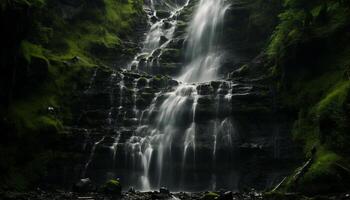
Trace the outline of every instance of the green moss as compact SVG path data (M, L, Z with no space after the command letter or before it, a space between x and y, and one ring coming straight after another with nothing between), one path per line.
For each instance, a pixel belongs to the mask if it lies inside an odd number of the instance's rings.
M34 44L28 41L24 40L21 43L21 48L20 46L21 52L22 54L25 59L30 63L31 61L31 57L34 56L46 59L44 55L44 50L40 45Z
M332 166L341 159L341 157L335 153L329 152L322 150L323 151L319 151L314 162L311 166L309 170L305 175L302 180L304 183L308 182L312 184L314 184L317 180L318 179L323 176L327 176L331 177L337 174L332 174Z
M328 113L336 109L342 109L342 107L349 93L350 86L350 82L349 81L345 81L335 86L334 90L331 91L325 98L320 101L316 107L315 112L320 114L319 115L333 114L332 113ZM330 110L329 108L334 108Z
M294 174L288 178L281 190L286 191L295 190L306 193L324 193L344 190L343 185L349 184L345 177L349 178L349 172L346 172L349 167L349 151L347 146L350 142L348 131L350 127L349 102L350 83L347 72L350 61L350 49L349 36L345 34L346 28L350 23L349 13L350 7L341 1L293 0L284 0L285 9L280 16L280 22L275 31L268 46L267 51L270 59L275 61L271 71L275 76L281 78L276 84L280 90L281 101L285 106L299 114L293 128L293 135L296 140L304 144L305 157L310 158L311 150L316 147L317 153L306 173L299 179L293 179Z
M219 199L220 196L216 193L214 192L209 192L205 193L203 197L200 199L206 200L210 200Z
M115 186L114 187L116 186L119 187L120 185L120 181L119 180L111 179L113 180L109 180L106 184L111 186Z
M301 10L291 9L284 12L279 15L281 22L277 27L273 35L270 43L267 49L267 54L271 57L280 56L284 56L285 52L285 48L292 43L297 42L297 41L302 39L302 31L306 23L306 19L307 15L306 15L305 11Z
M73 6L69 3L63 6L64 2L51 0L16 0L12 1L1 1L0 6L6 20L13 20L14 27L1 27L7 29L12 29L17 36L16 41L12 41L15 45L14 49L16 60L11 66L16 66L16 77L12 79L8 78L8 82L15 82L12 88L14 95L5 111L1 111L1 119L5 119L11 130L8 134L11 139L9 146L0 146L0 149L9 154L8 158L3 155L0 164L1 170L8 173L0 185L8 188L25 189L35 184L38 179L42 177L46 167L46 160L52 160L52 156L41 157L42 152L49 152L53 148L50 144L54 144L64 125L70 124L71 118L70 106L74 103L73 95L76 90L82 90L89 80L93 69L97 66L105 66L115 61L123 52L123 40L129 39L133 27L142 11L142 0L130 0L118 1L112 0L90 1L82 1L82 4ZM96 48L104 51L99 54ZM27 152L26 157L22 156L23 152ZM8 71L12 73L13 69L9 67Z

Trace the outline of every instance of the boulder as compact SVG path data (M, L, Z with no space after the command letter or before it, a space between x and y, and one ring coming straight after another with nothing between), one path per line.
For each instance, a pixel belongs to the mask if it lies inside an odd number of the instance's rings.
M105 193L105 194L121 196L122 188L121 184L119 179L112 179L108 181L101 187L101 192Z

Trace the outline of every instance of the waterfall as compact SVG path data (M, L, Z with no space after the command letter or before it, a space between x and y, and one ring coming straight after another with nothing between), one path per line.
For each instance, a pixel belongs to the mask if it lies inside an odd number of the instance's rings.
M148 72L152 72L154 67L157 67L158 58L162 55L162 51L169 43L173 37L176 25L176 19L181 10L188 5L189 0L179 3L176 1L174 2L167 0L158 1L156 0L145 1L147 8L145 8L149 19L149 24L150 28L146 35L145 39L142 44L143 46L141 52L136 55L133 60L127 68L132 69L140 70ZM169 17L162 18L158 17L156 7L162 7L165 11L169 13Z
M220 47L224 16L229 7L226 0L194 0L190 4L188 0L146 0L145 9L149 16L150 29L145 35L141 50L129 67L136 70L117 69L113 71L95 70L89 83L83 94L86 99L81 113L77 113L79 126L83 126L83 130L75 130L78 136L82 131L85 137L82 146L82 151L88 152L82 170L81 178L91 178L97 185L105 183L109 179L120 178L124 189L131 187L136 190L145 191L157 190L161 187L166 187L172 191L179 191L238 190L244 187L262 188L265 182L270 182L283 173L285 165L275 165L278 160L284 161L286 155L285 126L271 126L278 122L271 123L270 102L270 95L260 79L249 81L236 79L220 80L218 69L223 61L223 52ZM164 57L180 53L175 51L183 45L185 56L184 64L179 76L171 78L167 76L149 75L145 73L134 73L138 70L146 72L157 66L157 60L164 49ZM160 59L159 63L176 64L178 57L174 59L164 60ZM186 33L185 22L190 21ZM190 14L193 5L196 10ZM269 136L274 132L273 139ZM173 42L168 42L173 38Z
M229 6L222 0L201 0L199 3L189 27L186 38L187 43L186 48L186 60L187 64L182 73L177 79L185 83L179 85L174 91L156 96L146 115L143 111L139 123L140 123L135 135L127 141L126 151L131 155L133 166L139 162L143 172L140 176L139 183L140 190L149 190L155 187L170 186L179 181L179 176L172 173L175 171L174 167L175 151L182 151L181 166L180 170L182 183L185 177L191 176L185 173L189 169L196 170L196 109L199 96L197 89L197 85L186 83L201 82L205 82L217 79L217 71L220 66L220 62L222 57L219 45L219 39L222 28L224 15ZM171 22L172 26L171 30L163 30L164 19L152 24L151 28L146 37L142 53L136 56L133 64L137 64L139 69L141 67L139 58L141 54L147 60L152 57L153 53L164 45L159 42L161 37L171 38L176 20ZM215 121L215 137L218 137L231 145L230 133L233 129L230 121L226 119L220 123ZM155 120L142 124L143 118L152 116L150 115L156 115ZM150 174L151 165L154 169L153 174L153 179ZM151 9L155 9L154 1L151 1ZM173 10L170 19L174 16L177 10ZM215 139L215 153L218 139ZM156 17L156 10L151 14ZM185 187L180 185L181 188Z
M219 47L219 41L222 31L223 22L225 13L229 7L229 5L225 4L223 0L201 0L188 29L188 33L186 38L187 42L186 53L187 66L183 70L182 75L180 75L179 80L186 82L203 82L217 79L217 72L219 68L222 57L222 53Z
M133 157L137 156L136 160L140 160L140 163L143 170L140 180L141 186L140 185L141 190L147 190L151 189L150 185L149 174L150 165L152 160L154 149L157 153L156 158L156 175L157 179L156 183L158 187L165 183L163 181L163 176L166 175L165 171L168 170L169 164L172 164L170 157L172 153L172 147L178 146L173 142L176 140L182 138L183 127L187 125L180 124L184 121L181 119L190 119L194 120L196 100L197 93L195 85L184 85L179 86L175 91L164 94L164 96L156 96L151 107L150 107L148 115L152 115L152 112L157 112L156 117L153 123L139 127L136 132L136 135L129 139L127 143L127 150ZM195 146L194 133L194 121L191 126L187 129L184 149L184 159L190 147L194 151ZM161 104L159 108L155 110L156 104L165 96L165 100Z
M182 84L173 92L165 93L165 99L160 106L157 115L155 122L148 127L149 136L147 136L146 144L141 144L147 148L140 152L144 172L141 178L142 189L146 190L150 189L149 170L153 149L156 149L157 155L156 163L157 181L157 186L159 187L167 183L166 179L172 179L177 178L172 175L167 174L174 164L171 159L172 153L172 148L179 146L183 150L181 176L185 176L184 172L189 160L193 164L192 168L195 169L196 130L195 116L198 96L196 85L190 84ZM178 79L184 82L196 82L213 80L217 78L217 71L220 65L221 55L218 44L223 22L224 14L228 7L222 0L201 0L192 20L190 24L187 36L187 60L189 64L185 67L183 73ZM151 29L152 34L149 34L145 44L147 48L152 49L156 48L157 39L160 33L154 26ZM231 127L227 127L227 120L224 120L220 126L229 130L220 130L220 132L226 132L231 131ZM183 124L188 118L192 119L190 124ZM173 144L179 142L179 137L183 144ZM188 156L191 150L193 157ZM231 138L225 138L229 143Z
M208 90L214 91L214 87L207 82L218 79L217 71L221 64L222 54L219 47L224 15L229 6L222 0L200 0L195 11L186 34L186 65L178 79L182 82L170 91L159 92L154 97L150 106L144 110L139 110L136 105L137 93L143 89L137 88L137 78L132 85L123 74L119 74L119 90L114 91L119 94L119 110L122 110L123 100L128 101L127 93L132 91L132 117L137 121L135 130L126 139L120 132L115 136L110 149L113 157L113 168L122 169L118 173L128 175L125 179L128 185L143 191L147 191L165 186L173 190L198 190L200 185L208 184L206 189L218 187L217 181L224 175L216 174L215 167L212 162L216 162L216 154L220 151L219 146L232 147L232 134L235 130L231 119L219 118L219 113L227 111L232 91L228 94L223 94L230 86L224 81L215 91L215 95L221 103L217 105L215 119L210 119L204 124L199 119L204 116L197 115L201 97L211 98L200 89L200 82L206 82ZM142 51L138 54L130 65L128 69L150 69L154 63L155 52L164 49L172 37L176 24L176 16L190 1L181 1L182 7L177 2L150 0L146 9L150 20L150 29L145 38ZM168 18L152 21L157 15L156 7L160 5L171 13ZM96 150L96 146L100 145L103 139L93 146L84 174L89 166ZM108 124L112 126L112 109L108 113L109 119ZM208 175L197 175L208 169ZM170 28L164 28L164 23L170 23ZM161 42L162 37L167 37L168 41ZM197 149L205 149L204 153L199 153ZM115 74L111 78L112 83L115 78ZM203 137L210 138L204 142ZM147 88L151 80L147 80ZM213 142L210 137L215 137ZM114 102L112 96L110 102Z

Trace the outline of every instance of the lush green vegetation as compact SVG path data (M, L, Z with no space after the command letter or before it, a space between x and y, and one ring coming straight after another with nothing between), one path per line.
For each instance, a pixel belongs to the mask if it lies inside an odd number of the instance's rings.
M74 91L81 89L88 82L92 71L98 67L112 64L121 57L134 54L136 50L126 45L125 40L131 40L134 26L142 14L142 0L95 0L91 1L77 0L12 0L0 2L1 26L3 33L1 52L0 56L2 71L0 75L0 126L2 130L2 143L0 147L0 163L1 179L0 188L24 190L29 188L41 179L47 171L46 166L56 157L68 157L52 148L57 142L64 123L69 123L71 119L70 107ZM269 70L273 73L283 106L297 117L292 133L295 140L304 144L305 158L312 157L310 166L298 176L299 169L286 179L279 192L295 191L311 194L343 191L350 187L350 151L347 146L350 142L350 11L350 7L346 0L284 0L278 24L266 49L268 59L274 64ZM253 11L249 15L249 27L246 32L229 27L224 29L232 33L241 32L243 36L252 34L252 38L264 37L275 24L274 12L280 9L279 0L271 1L271 7L267 6L266 1L247 1ZM106 184L106 190L120 190L120 183L116 180L112 180ZM179 56L175 48L164 54L169 60ZM167 80L160 76L152 79L151 84L160 85ZM215 199L219 195L211 192L206 194L205 199ZM251 42L255 53L262 44ZM246 64L239 72L243 74L250 68ZM146 84L147 80L141 78L138 84ZM144 92L145 98L153 94ZM315 153L311 153L313 149L317 149ZM189 13L183 15L188 18Z
M1 64L2 68L1 79L1 113L2 141L4 141L0 148L1 155L0 169L3 174L1 187L5 187L20 189L30 188L31 184L39 180L46 172L46 165L54 156L51 144L57 141L59 132L63 129L63 122L70 123L70 104L74 91L81 89L82 85L88 81L93 68L110 64L124 54L132 54L134 50L123 46L123 40L131 40L134 24L142 14L142 0L132 0L119 1L111 0L83 1L25 0L13 0L11 1L1 1L0 8L2 30L4 30L1 51Z
M349 96L350 86L349 68L350 64L350 38L348 33L350 25L350 6L341 0L325 1L317 0L284 0L284 10L280 15L280 22L275 31L267 50L269 58L273 60L275 64L273 71L278 78L278 86L281 93L281 102L291 110L299 112L298 119L294 126L293 133L296 140L305 144L304 150L306 157L312 157L311 151L314 147L317 150L310 167L298 178L291 176L285 183L283 188L287 191L294 190L306 193L323 193L341 191L349 187L350 168L349 151L347 145L350 141L349 129L350 125L350 100Z

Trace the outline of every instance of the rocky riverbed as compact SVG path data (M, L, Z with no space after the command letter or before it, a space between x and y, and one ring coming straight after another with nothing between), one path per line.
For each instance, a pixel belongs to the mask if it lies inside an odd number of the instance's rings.
M350 193L332 194L334 195L315 196L311 198L292 193L286 194L264 194L253 190L241 193L239 192L224 191L210 192L193 192L195 193L183 192L169 193L165 191L157 191L145 192L133 191L123 192L122 196L113 196L100 193L77 193L61 190L45 191L39 189L29 192L0 192L0 199L5 200L112 200L116 199L135 200L212 200L216 199L221 200L350 200Z

